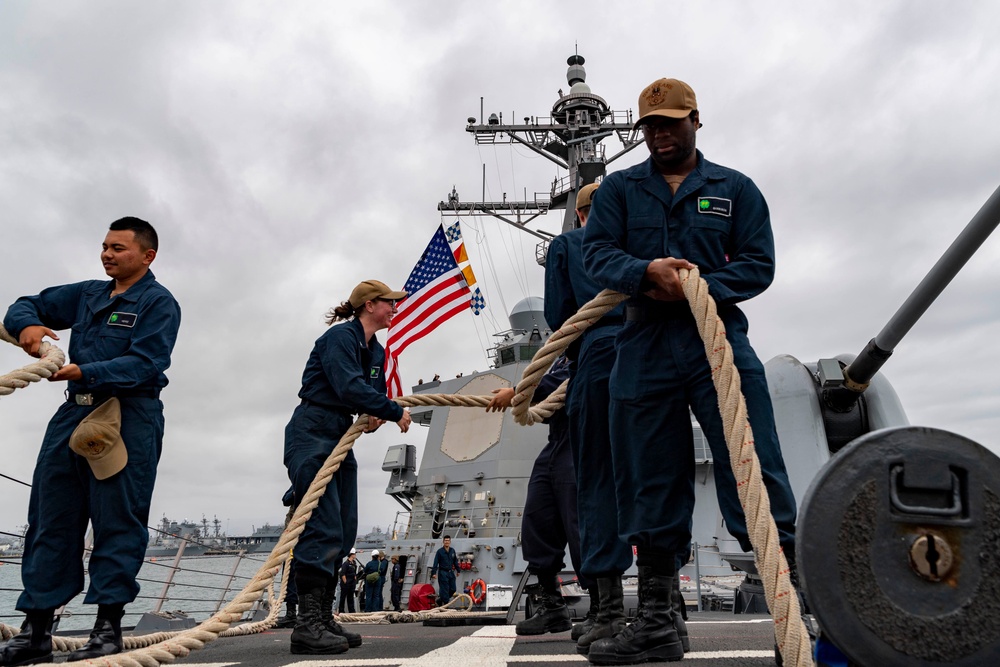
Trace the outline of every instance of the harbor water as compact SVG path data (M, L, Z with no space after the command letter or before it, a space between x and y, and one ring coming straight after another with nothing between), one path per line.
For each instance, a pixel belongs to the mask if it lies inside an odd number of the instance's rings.
M233 598L249 581L266 561L267 553L257 553L240 557L231 555L190 557L182 558L160 608L166 612L182 611L197 622L204 621ZM140 569L138 580L141 589L136 600L127 606L122 626L131 627L137 624L144 612L152 612L157 608L164 585L173 570L174 558L148 558ZM22 587L20 559L2 558L0 562L0 622L19 627L23 619L23 614L14 609ZM59 631L89 630L93 626L97 606L83 604L85 592L67 604L58 627Z

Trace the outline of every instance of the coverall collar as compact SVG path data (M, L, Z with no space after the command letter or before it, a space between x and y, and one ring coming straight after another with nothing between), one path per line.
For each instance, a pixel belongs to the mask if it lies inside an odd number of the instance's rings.
M365 340L365 333L364 326L358 317L355 317L349 321L349 324L353 326L356 331L358 338L361 342L363 347L366 347L370 352L373 346L373 342L377 340L376 336L374 333L370 340Z
M686 177L676 194L671 193L670 188L662 174L656 169L651 156L628 174L628 178L639 181L642 188L662 202L668 208L675 202L699 188L706 182L710 180L724 180L726 176L725 172L715 164L705 159L701 151L696 149L697 163L695 167Z
M155 280L152 270L147 270L145 275L123 293L109 299L107 295L114 289L115 280L101 282L101 289L87 297L87 305L92 312L96 313L114 303L119 303L123 302L136 303Z

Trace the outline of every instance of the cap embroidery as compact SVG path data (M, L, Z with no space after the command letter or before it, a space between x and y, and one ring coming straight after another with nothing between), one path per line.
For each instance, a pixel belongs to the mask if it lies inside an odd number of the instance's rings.
M666 90L662 89L660 84L655 84L648 92L646 96L646 100L649 105L654 106L658 105L665 101L666 96L669 91L673 87L672 84L664 84L663 86Z

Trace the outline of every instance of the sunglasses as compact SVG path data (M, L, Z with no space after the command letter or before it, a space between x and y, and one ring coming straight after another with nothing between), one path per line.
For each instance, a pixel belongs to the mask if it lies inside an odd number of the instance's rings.
M379 297L374 300L382 302L390 303L394 309L401 300L399 299L388 299Z

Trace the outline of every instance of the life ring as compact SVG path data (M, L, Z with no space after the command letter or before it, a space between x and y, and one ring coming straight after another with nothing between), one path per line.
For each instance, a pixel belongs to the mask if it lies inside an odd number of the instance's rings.
M477 579L471 583L469 595L474 604L479 604L486 598L487 586L483 579Z

